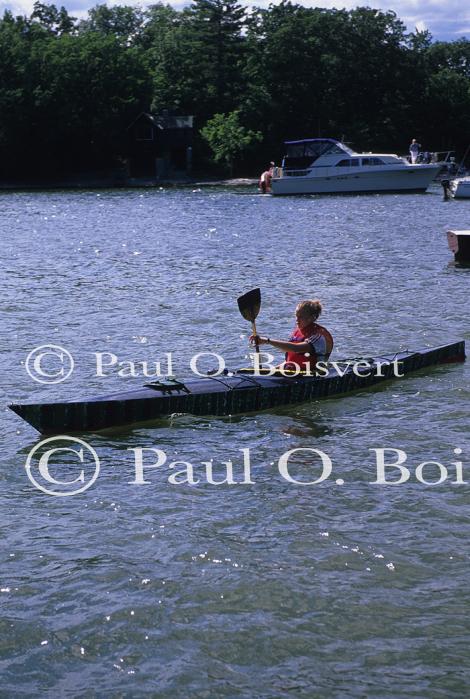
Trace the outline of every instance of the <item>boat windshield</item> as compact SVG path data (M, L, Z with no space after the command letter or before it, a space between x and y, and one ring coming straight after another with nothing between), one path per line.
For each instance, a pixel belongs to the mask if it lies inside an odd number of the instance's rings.
M353 153L347 146L333 139L309 139L307 140L284 142L287 149L284 159L284 169L300 169L305 168L313 164L318 158L327 154L347 154L352 155Z

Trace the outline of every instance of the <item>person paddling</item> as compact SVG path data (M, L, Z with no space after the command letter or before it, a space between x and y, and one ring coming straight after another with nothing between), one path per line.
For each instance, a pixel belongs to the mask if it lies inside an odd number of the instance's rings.
M252 334L249 339L251 344L268 344L286 353L284 367L288 368L291 363L294 369L298 367L302 369L313 370L318 361L327 361L332 351L334 342L332 336L328 330L316 322L322 311L322 303L317 299L301 301L297 306L295 312L297 324L291 336L288 341L273 339Z

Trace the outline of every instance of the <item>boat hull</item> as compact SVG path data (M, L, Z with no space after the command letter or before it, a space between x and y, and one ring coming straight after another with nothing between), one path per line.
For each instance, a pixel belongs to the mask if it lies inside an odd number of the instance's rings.
M403 352L368 360L370 364L370 370L361 372L359 364L338 362L336 367L329 366L327 375L319 377L311 376L257 376L239 372L229 376L205 377L169 386L143 387L135 390L70 402L11 405L9 407L42 434L68 434L72 432L87 432L128 425L166 417L176 413L187 413L198 416L218 415L223 416L266 410L276 407L331 397L364 389L395 377L399 366L399 372L405 375L423 368L443 363L465 361L465 343L461 341L449 345L412 352ZM379 362L381 366L380 372L376 370Z
M370 193L391 192L424 192L441 169L439 165L424 165L409 166L405 165L396 168L388 167L383 169L373 168L365 172L358 172L353 168L347 168L348 172L342 172L338 175L338 168L313 168L311 174L303 176L292 176L285 174L281 177L272 179L272 191L273 195Z
M457 199L462 198L470 198L470 178L466 177L467 178L458 178L451 181L450 186L453 197Z

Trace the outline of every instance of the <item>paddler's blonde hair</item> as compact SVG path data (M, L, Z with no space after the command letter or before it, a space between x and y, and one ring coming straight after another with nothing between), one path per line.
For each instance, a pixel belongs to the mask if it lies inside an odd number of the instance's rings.
M315 322L321 314L322 310L322 305L319 299L313 299L311 300L306 300L302 301L297 305L296 310L296 314L301 313L310 316Z

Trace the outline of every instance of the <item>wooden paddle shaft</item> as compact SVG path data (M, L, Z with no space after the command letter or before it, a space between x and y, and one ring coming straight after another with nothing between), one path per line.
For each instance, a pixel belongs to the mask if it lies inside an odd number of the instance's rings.
M256 324L255 320L252 320L252 327L253 333L257 338L257 333ZM257 353L260 353L258 340L255 340L255 348Z

